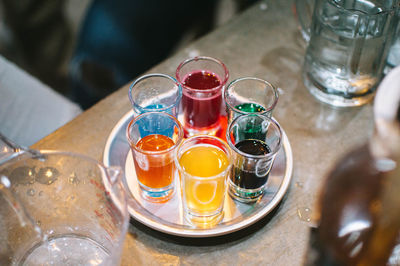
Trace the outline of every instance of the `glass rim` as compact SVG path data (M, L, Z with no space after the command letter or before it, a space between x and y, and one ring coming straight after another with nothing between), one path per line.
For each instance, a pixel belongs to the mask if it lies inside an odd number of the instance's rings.
M223 62L218 59L212 57L206 56L197 56L190 58L186 59L179 64L176 70L176 78L178 83L182 85L182 88L184 88L197 93L208 93L220 90L223 86L224 87L227 82L229 78L229 72L226 66ZM225 73L224 74L223 80L221 80L221 85L208 89L197 89L187 86L182 83L182 78L180 74L181 73L179 73L183 66L190 62L194 61L198 61L199 60L205 60L212 61L220 65L223 69Z
M263 79L254 77L242 77L234 80L227 86L224 92L224 100L227 106L231 109L238 113L243 114L241 115L249 114L249 113L238 109L229 102L225 100L228 98L227 95L229 88L233 86L235 84L241 81L246 80L250 80L259 81L271 87L273 91L275 98L272 104L267 108L263 106L265 110L261 112L257 112L257 114L264 114L270 112L274 109L277 104L279 97L278 91L274 85L267 81Z
M171 152L172 151L182 142L184 133L183 128L183 127L177 118L165 112L148 112L135 116L129 123L126 129L126 136L128 140L129 144L130 147L136 151L147 155L160 155ZM173 120L179 129L177 141L170 147L166 149L158 151L149 151L138 148L136 146L137 142L132 145L133 141L130 135L130 129L133 124L143 117L151 115L152 114L159 115L168 117Z
M377 13L373 14L369 14L364 12L360 10L350 10L345 8L341 5L335 0L329 0L328 3L341 11L350 15L353 15L359 17L374 17L384 15L389 13L394 12L400 7L400 2L397 2L397 4L392 5L392 7L388 9L385 9ZM355 13L354 11L358 11L360 13Z
M117 189L120 191L117 194L123 193L121 196L115 196L120 200L117 202L112 200L116 206L118 206L123 215L128 215L128 202L127 204L128 195L126 192L126 186L124 183L122 175L123 175L124 171L120 166L107 166L101 161L99 161L87 155L71 151L57 150L45 149L41 150L29 149L24 149L15 154L17 155L8 158L8 159L0 164L0 168L14 162L15 159L19 162L23 161L40 159L43 154L44 159L48 156L64 156L89 163L98 167L106 177L107 184L104 182L104 178L100 178L104 183L105 189L109 189L113 190L116 185L121 186ZM118 178L115 180L112 179L110 175L110 171L118 173ZM4 175L7 177L9 175ZM20 157L25 156L27 157Z
M55 155L72 157L76 157L85 161L87 161L94 164L97 164L100 168L105 169L115 168L116 169L121 167L115 166L107 166L102 162L95 159L87 155L70 151L58 150L45 149L41 150L37 150L27 149L28 150L23 150L19 152L18 152L17 156L12 157L8 160L1 164L0 165L6 164L15 159L19 156L29 156L25 158L23 158L23 160L28 159L33 159L40 158L40 155L48 156L49 155ZM17 159L21 161L21 158Z
M140 109L141 111L152 112L165 112L168 110L173 108L173 107L178 105L182 97L182 87L180 83L173 77L169 75L161 73L152 73L144 75L143 75L136 79L132 82L129 88L128 94L131 104L134 108ZM171 81L178 87L178 94L174 103L165 107L159 108L147 108L138 104L133 100L132 93L134 86L141 82L141 81L151 77L157 77L169 79Z
M270 158L276 155L277 153L280 149L282 145L282 141L283 133L280 125L274 118L261 115L253 113L249 113L251 114L242 115L235 118L229 126L226 132L226 136L227 142L230 148L234 151L242 156L254 159L261 159ZM244 117L249 117L251 116L255 116L260 118L264 120L269 120L269 122L273 124L278 130L279 134L279 141L274 150L270 149L272 150L268 153L263 155L255 155L243 152L236 148L236 147L232 142L230 136L230 132L236 121L240 119L244 119Z
M177 149L176 149L174 158L175 164L178 169L179 172L183 172L183 173L191 178L196 179L206 180L211 180L216 178L220 176L226 176L232 166L232 154L231 150L226 142L219 138L215 136L202 134L198 134L200 135L195 135L187 138L183 140ZM227 154L229 165L224 170L217 174L212 176L204 177L193 175L189 173L185 170L183 168L179 162L178 157L178 152L183 145L187 142L198 138L206 138L210 139L215 140L221 144L226 148L226 152L225 150L222 151L226 154ZM186 151L193 147L194 146L200 145L201 143L200 144L196 144L184 150ZM206 144L214 146L219 149L222 149L210 143L206 143Z

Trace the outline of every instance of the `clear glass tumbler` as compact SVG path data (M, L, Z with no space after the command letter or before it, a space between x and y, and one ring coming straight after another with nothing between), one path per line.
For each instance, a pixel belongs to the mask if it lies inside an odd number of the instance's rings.
M303 30L304 35L309 33L309 40L305 56L303 71L304 82L311 94L321 101L337 107L348 107L362 105L371 101L375 94L376 88L383 76L386 62L396 28L398 19L396 14L398 10L398 0L348 0L344 1L328 0L315 0L310 28ZM301 12L305 8L297 8L299 18L304 16ZM297 0L299 6L303 5L304 1ZM299 19L301 23L305 19Z

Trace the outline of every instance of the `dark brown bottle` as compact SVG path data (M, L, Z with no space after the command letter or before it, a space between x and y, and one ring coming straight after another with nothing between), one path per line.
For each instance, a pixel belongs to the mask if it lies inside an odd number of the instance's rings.
M320 193L317 227L311 230L309 246L305 260L305 265L333 265L400 265L400 259L396 262L394 251L400 231L400 107L400 68L396 68L387 75L379 87L374 104L375 123L376 127L374 135L368 143L344 156L329 174L323 188Z

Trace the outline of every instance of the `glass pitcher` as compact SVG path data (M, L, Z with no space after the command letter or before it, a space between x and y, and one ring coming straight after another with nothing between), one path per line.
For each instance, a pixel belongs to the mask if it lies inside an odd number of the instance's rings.
M121 181L122 171L118 168L111 167L107 168L95 160L85 156L68 152L52 151L38 151L19 147L0 135L0 265L119 265L122 247L127 230L129 218L125 192Z
M398 19L397 13L399 4L399 0L295 0L296 14L302 29L302 33L307 42L307 47L304 60L303 73L304 84L312 95L321 101L336 107L345 107L358 106L368 103L373 99L377 86L383 77L386 60L395 32Z

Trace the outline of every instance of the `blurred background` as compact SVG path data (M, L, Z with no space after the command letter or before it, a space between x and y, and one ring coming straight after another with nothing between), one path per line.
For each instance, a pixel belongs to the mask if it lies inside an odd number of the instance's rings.
M181 47L211 31L231 19L256 1L252 0L211 0L195 1L175 0L171 1L157 0L0 0L0 134L23 146L30 146L65 124L109 94L126 84L166 58Z
M105 0L0 0L0 54L8 60L84 109L88 108L104 97L167 57L177 49L224 23L256 1L247 0L166 1L158 0L141 1Z

